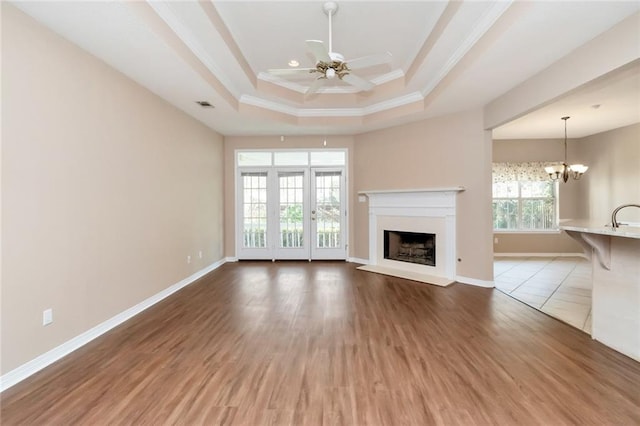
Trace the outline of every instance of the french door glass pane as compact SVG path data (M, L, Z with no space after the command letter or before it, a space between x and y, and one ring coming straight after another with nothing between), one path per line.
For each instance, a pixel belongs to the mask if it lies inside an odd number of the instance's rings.
M243 191L243 244L245 248L262 248L267 247L267 172L260 172L258 173L242 173Z
M304 172L279 173L279 187L280 195L279 199L280 237L280 248L298 248L303 247L304 217Z
M316 202L316 248L339 248L341 244L341 211L340 207L341 189L341 172L315 172Z

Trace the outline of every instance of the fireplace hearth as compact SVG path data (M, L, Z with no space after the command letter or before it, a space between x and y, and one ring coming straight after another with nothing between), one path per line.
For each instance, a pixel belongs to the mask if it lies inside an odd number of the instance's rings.
M421 265L436 266L435 234L426 233L384 230L384 259L413 263Z

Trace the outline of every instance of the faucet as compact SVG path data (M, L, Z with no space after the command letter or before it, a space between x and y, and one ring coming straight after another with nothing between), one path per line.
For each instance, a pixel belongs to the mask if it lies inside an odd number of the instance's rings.
M636 204L624 204L614 209L612 213L611 220L612 225L611 225L614 229L619 227L620 224L617 221L616 217L618 212L622 209L626 207L635 207L640 208L640 205Z

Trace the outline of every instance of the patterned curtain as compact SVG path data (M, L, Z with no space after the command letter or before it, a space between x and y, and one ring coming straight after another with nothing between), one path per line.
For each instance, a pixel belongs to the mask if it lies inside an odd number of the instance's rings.
M549 180L549 175L544 171L544 167L554 165L562 163L550 162L525 162L523 163L493 163L493 183L499 182L518 181L544 181Z

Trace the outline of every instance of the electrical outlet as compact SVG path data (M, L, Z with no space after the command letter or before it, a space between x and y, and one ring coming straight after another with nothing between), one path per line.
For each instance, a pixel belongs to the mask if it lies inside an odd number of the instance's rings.
M190 264L191 262L191 257L189 254L187 257L187 263Z
M53 316L52 309L50 308L43 311L43 318L42 316L43 322L43 326L45 326L51 324L53 321Z
M199 255L199 259L202 259L203 257L203 252L200 250L198 254Z
M498 244L499 240L498 241L498 237L494 237L494 244Z

